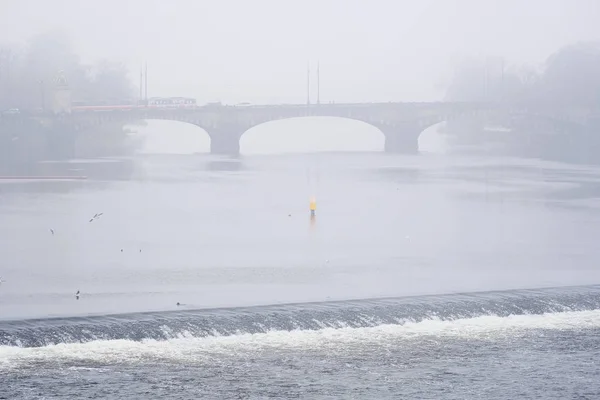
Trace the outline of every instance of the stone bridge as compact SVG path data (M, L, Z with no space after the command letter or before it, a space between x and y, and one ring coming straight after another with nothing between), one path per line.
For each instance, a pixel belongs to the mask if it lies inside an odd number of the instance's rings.
M479 103L433 102L431 103L379 103L345 104L296 105L234 106L211 105L190 109L138 108L127 110L93 111L73 111L70 115L37 117L38 121L47 126L59 126L63 129L82 131L105 124L125 124L141 120L168 120L184 122L200 127L209 134L211 141L211 152L219 154L238 154L240 149L240 139L246 131L261 124L272 121L300 117L321 116L338 117L362 121L379 129L385 137L385 152L414 153L418 152L418 138L422 131L440 122L493 112L508 113L515 116L538 115L534 118L557 131L563 131L582 125L581 121L566 116L556 117L554 113L542 113L521 108L510 108L499 105Z
M323 116L347 118L364 122L378 128L385 136L385 151L390 152L413 153L418 152L418 137L422 131L435 124L457 117L478 113L487 110L483 104L463 103L370 103L360 104L287 105L247 106L206 106L193 109L176 109L144 108L121 111L96 111L74 112L69 115L54 117L43 122L64 124L76 130L85 130L102 124L118 122L123 123L150 119L179 121L197 126L205 130L211 136L211 153L228 154L239 154L240 139L246 131L261 124L272 121L300 117Z

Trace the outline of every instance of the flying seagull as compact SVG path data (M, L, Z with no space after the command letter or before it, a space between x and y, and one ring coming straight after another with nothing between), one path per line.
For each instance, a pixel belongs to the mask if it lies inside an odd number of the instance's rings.
M103 215L103 213L96 213L89 221L89 222L93 222L94 220L99 218L99 217Z

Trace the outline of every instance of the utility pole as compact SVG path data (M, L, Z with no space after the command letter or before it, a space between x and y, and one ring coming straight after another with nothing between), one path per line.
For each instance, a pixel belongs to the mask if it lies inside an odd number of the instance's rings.
M0 99L4 104L0 108L5 107L9 107L12 103L11 93L12 89L11 74L11 69L13 60L14 60L12 51L9 48L4 50L0 50L0 77L0 90L3 90L4 92ZM5 86L3 89L1 86Z
M45 91L44 80L40 80L39 82L40 86L41 104L41 108L44 112L45 110Z
M147 72L148 70L147 65L147 61L145 64L145 104L147 107L148 103L148 77Z
M484 60L484 101L488 102L488 82L489 78L488 73L488 56L486 56Z
M501 101L504 101L505 93L505 87L504 83L505 73L505 61L503 57L501 59L501 86L500 91L501 89L500 98L501 96Z
M317 105L321 104L320 103L320 62L318 62L317 67Z
M0 109L1 111L4 107L5 99L3 92L5 88L6 84L5 85L4 71L6 67L7 53L4 49L0 49Z
M144 67L140 66L140 71L139 90L139 104L141 105L143 101L143 68Z
M307 107L310 106L310 64L311 63L307 62Z

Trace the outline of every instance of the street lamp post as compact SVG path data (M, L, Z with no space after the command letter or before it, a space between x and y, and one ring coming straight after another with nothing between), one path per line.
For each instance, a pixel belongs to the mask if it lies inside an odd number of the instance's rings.
M40 88L40 93L41 107L42 111L45 111L45 93L44 80L39 80Z

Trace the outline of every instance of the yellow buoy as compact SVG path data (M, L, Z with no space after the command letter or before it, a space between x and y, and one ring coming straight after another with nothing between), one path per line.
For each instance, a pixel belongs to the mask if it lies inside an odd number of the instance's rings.
M310 199L310 203L309 206L312 217L313 216L315 215L316 207L316 199L313 195Z

